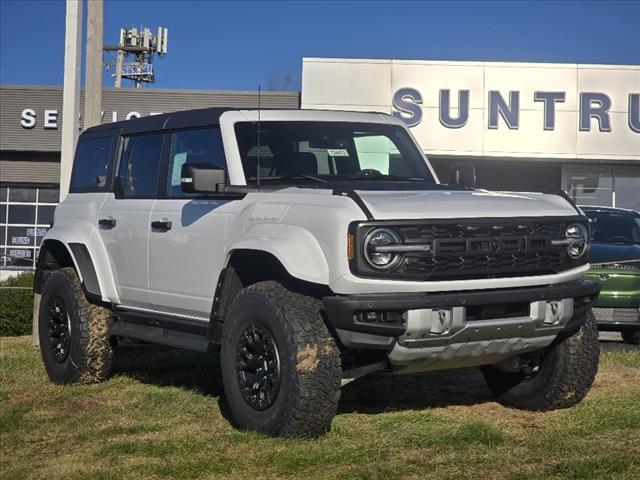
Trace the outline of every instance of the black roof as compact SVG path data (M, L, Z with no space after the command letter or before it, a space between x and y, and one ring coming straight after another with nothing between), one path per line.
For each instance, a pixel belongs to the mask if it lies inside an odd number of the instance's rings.
M138 133L150 131L157 131L166 129L185 128L219 124L220 115L227 111L235 109L227 108L206 108L202 109L188 110L168 113L103 124L92 127L82 133L93 133L116 130L122 129L122 134Z

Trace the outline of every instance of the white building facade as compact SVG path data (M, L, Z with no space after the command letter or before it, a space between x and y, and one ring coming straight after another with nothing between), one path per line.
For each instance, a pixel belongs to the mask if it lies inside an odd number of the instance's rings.
M549 191L564 189L580 204L615 206L640 210L640 66L426 61L304 58L303 62L301 108L378 111L397 116L405 121L435 167L442 181L447 181L451 163L470 160L476 167L479 186L491 189Z

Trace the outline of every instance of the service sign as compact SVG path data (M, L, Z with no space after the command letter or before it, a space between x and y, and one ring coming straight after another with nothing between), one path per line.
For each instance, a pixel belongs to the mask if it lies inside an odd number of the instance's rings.
M322 59L305 58L303 62L302 108L378 111L394 115L406 123L427 154L467 156L628 160L640 160L640 66L513 63Z

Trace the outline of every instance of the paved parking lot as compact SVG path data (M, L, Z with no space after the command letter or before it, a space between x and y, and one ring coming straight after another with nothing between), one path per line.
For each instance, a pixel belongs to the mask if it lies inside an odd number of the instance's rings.
M640 345L635 345L623 344L620 332L601 332L599 337L602 350L607 351L640 351Z

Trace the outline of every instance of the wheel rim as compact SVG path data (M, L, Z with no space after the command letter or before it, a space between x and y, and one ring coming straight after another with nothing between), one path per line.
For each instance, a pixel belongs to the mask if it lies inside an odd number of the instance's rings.
M275 402L280 385L280 362L278 348L272 335L267 329L252 325L244 330L239 339L236 351L236 372L241 394L248 405L254 409L260 411L266 410Z
M70 318L67 312L64 302L57 297L50 305L47 319L49 346L55 361L59 363L63 362L68 358L70 349L71 335Z

